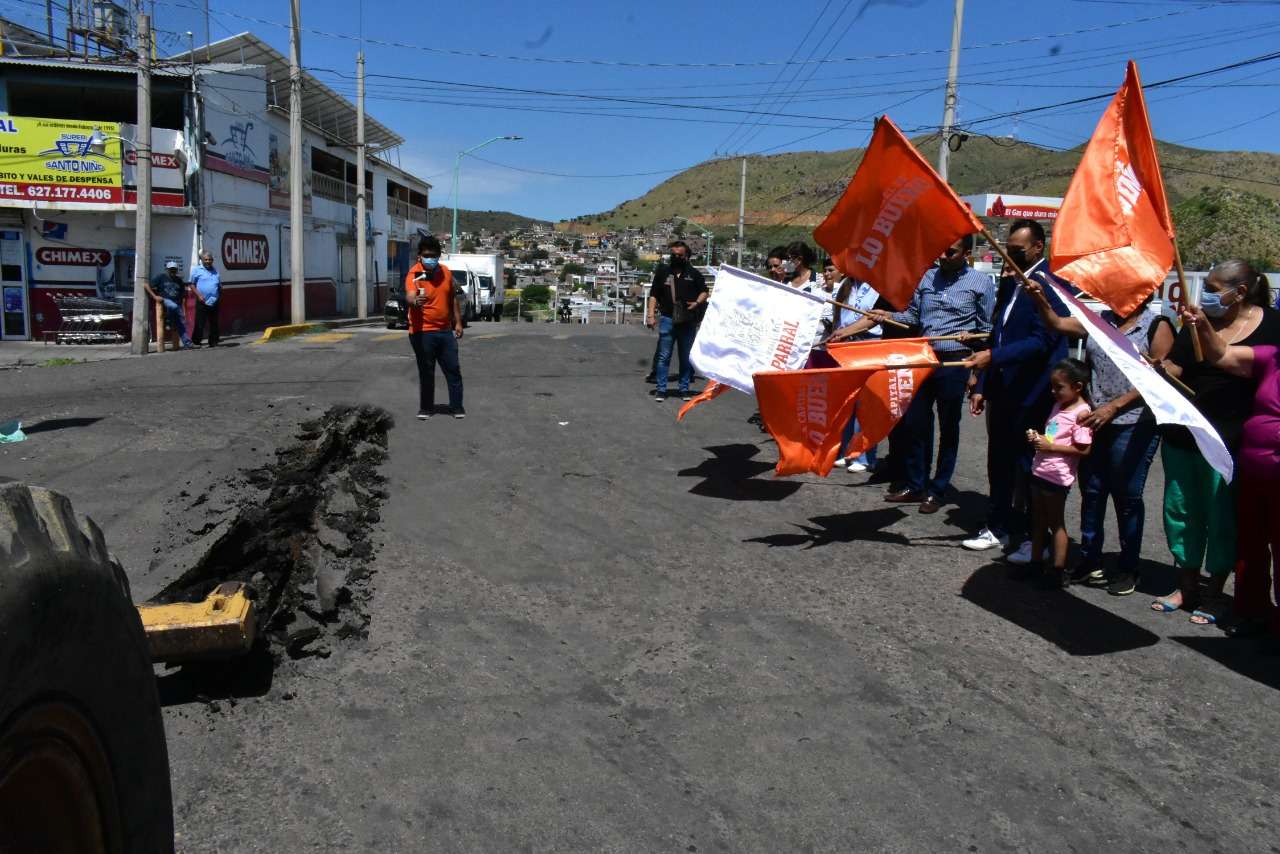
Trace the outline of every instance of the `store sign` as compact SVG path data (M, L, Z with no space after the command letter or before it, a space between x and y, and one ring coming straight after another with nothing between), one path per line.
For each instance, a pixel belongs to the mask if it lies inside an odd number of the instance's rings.
M120 203L123 199L120 124L108 122L81 122L0 115L0 205L35 202L80 203Z
M266 268L269 260L269 244L266 236L259 234L228 232L223 237L221 251L223 265L226 270L262 270Z
M111 253L104 249L93 249L45 246L37 249L35 256L38 263L49 266L70 266L105 267L111 264L112 260Z

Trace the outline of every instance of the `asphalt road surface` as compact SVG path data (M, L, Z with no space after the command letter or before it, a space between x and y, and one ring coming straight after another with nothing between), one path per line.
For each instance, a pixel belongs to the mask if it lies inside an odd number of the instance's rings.
M1005 565L957 546L982 521L985 437L968 418L953 503L931 518L881 502L882 489L858 474L773 480L774 446L748 422L752 402L739 394L719 398L677 426L675 400L656 406L642 381L654 340L640 328L474 324L461 346L469 418L416 421L416 371L404 336L370 328L285 342L71 366L0 371L1 407L34 428L27 443L0 447L0 476L58 488L101 524L142 600L180 572L173 546L212 521L197 498L291 440L299 422L335 403L373 403L393 412L386 501L375 533L369 638L335 643L330 658L283 659L248 691L164 690L179 849L186 852L374 851L1280 851L1279 663L1217 632L1146 608L1170 584L1158 515L1159 465L1151 477L1143 592L1121 599L1088 589L1048 595L1006 580Z

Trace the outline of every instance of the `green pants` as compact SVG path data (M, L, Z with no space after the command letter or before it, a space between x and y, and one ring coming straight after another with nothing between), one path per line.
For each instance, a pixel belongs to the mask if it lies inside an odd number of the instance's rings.
M1229 574L1234 567L1236 556L1235 487L1224 480L1208 463L1198 451L1175 447L1166 441L1161 448L1164 476L1163 523L1169 549L1178 568L1198 571L1203 563L1209 575L1222 576Z

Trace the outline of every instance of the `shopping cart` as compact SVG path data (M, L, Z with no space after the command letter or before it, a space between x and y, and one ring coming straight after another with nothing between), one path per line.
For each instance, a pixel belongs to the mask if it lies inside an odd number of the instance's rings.
M60 326L52 335L56 344L99 344L120 343L127 340L120 328L109 328L113 325L123 326L126 318L123 305L118 301L67 293L56 293L51 295L60 315ZM46 332L45 339L47 344L51 334Z

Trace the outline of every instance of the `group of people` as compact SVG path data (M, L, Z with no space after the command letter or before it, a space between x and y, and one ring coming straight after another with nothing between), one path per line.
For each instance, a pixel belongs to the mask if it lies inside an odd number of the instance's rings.
M222 286L220 275L215 267L212 254L205 249L199 254L200 265L193 270L189 281L183 280L179 263L171 259L166 261L164 271L152 278L147 287L148 295L161 306L165 326L177 332L181 349L189 349L203 345L207 329L209 347L217 347L220 341L219 313ZM196 299L194 329L188 336L185 306L188 290L194 293ZM158 337L165 335L163 330L158 330Z
M814 250L802 241L775 248L767 257L765 275L832 300L823 322L827 342L927 336L941 364L917 390L905 415L888 437L888 458L877 460L876 449L839 458L836 464L887 483L885 502L917 505L919 513L933 514L946 504L959 452L963 412L985 419L989 508L985 527L961 545L975 551L1002 549L1015 575L1052 589L1083 583L1122 597L1137 589L1146 513L1144 493L1149 470L1159 452L1164 472L1163 527L1178 579L1177 587L1150 604L1158 612L1188 611L1193 624L1216 624L1233 636L1262 636L1280 652L1280 523L1280 461L1280 312L1272 307L1268 279L1244 260L1217 263L1204 283L1197 308L1184 310L1180 329L1151 307L1151 297L1125 316L1106 309L1100 315L1155 366L1180 382L1234 456L1236 477L1229 483L1204 459L1186 428L1159 426L1138 392L1048 285L1078 292L1047 269L1045 229L1033 219L1012 222L1005 250L1026 281L1008 271L997 280L972 268L972 237L955 242L925 275L905 311L895 311L866 283L844 277L829 261L817 275ZM705 284L682 284L677 274L671 298L655 287L649 316L672 343L660 343L656 362L661 391L674 344L686 355L697 326L670 317L679 301L692 310L706 301ZM1064 512L1069 495L1077 487L1081 502L1079 548L1072 564ZM1114 507L1120 552L1110 567L1102 562L1107 505ZM685 393L694 369L683 360L680 391ZM1069 358L1069 345L1082 343L1083 359ZM856 408L843 447L858 430ZM1232 599L1223 592L1233 571L1236 577ZM1197 358L1192 335L1200 337L1204 359Z

